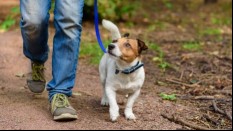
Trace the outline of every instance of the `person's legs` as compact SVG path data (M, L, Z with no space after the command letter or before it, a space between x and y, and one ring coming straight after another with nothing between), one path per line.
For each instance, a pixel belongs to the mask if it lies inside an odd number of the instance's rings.
M55 4L54 19L54 24L56 29L56 33L54 38L53 55L52 65L53 71L52 70L53 79L48 83L47 88L49 92L49 99L51 103L52 107L52 113L54 116L54 120L62 120L72 118L77 118L76 111L72 108L65 108L67 107L71 107L68 102L67 97L72 96L72 89L75 83L76 71L78 60L80 41L81 34L82 28L82 22L83 12L84 0L57 0ZM62 105L56 106L60 103L64 103ZM63 111L57 111L61 109Z
M54 13L55 17L55 23L56 33L54 39L52 67L53 71L52 70L53 79L49 82L47 86L47 89L49 92L50 101L53 95L59 93L67 95L67 96L71 96L72 92L71 90L75 84L76 70L78 60L80 40L82 28L82 24L81 26L83 13L84 0L57 0L55 4L55 9Z
M36 93L41 93L44 91L46 82L44 76L44 65L43 65L48 58L48 50L49 50L47 42L48 42L48 32L49 14L49 10L51 5L51 1L49 0L20 0L21 22L20 21L21 30L23 41L23 49L25 56L29 58L32 62L32 78L27 81L29 89L33 92Z
M40 63L44 63L48 58L48 44L47 46L48 38L48 32L49 12L51 1L49 0L20 0L21 21L20 26L21 26L21 30L23 41L24 55L34 62Z

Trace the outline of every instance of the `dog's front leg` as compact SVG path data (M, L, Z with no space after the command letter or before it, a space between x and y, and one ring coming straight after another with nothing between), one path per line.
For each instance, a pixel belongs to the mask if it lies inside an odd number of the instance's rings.
M105 86L103 89L103 94L101 102L102 107L103 106L109 106L109 101L106 93Z
M110 117L113 122L117 121L117 119L119 116L119 107L117 103L116 96L116 90L115 92L112 88L106 87L106 94L109 101L109 105L110 107L109 111L110 113Z
M132 94L130 94L126 105L125 112L124 111L126 119L131 120L135 120L136 118L133 112L133 108L132 110L135 101L138 97L140 94L140 89L138 90Z

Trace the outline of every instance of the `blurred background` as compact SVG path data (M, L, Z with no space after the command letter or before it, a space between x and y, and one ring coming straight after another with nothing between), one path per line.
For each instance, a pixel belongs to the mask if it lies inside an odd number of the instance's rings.
M119 28L122 34L126 33L130 33L132 38L140 38L149 46L149 50L143 54L143 62L144 60L147 75L142 97L151 97L162 101L156 101L162 106L167 104L163 100L195 109L195 112L182 110L176 111L177 115L181 117L185 120L207 128L216 129L232 129L231 117L232 115L232 0L99 0L99 11L100 19L107 19L113 21ZM22 70L23 64L18 61L18 56L23 57L22 50L22 43L19 25L20 17L19 0L0 0L0 87L7 87L8 82L13 79L16 83L25 78L26 70ZM98 45L95 37L93 17L93 0L85 0L83 30L80 54L80 63L82 71L88 69L90 73L97 72L94 75L98 76L98 64L103 54ZM54 0L52 4L49 33L50 32L49 44L52 51L53 37L55 30L53 26L53 18ZM106 47L111 41L111 35L100 25L102 39ZM49 80L51 77L51 68L48 64L47 75ZM217 113L214 103L225 112ZM86 87L96 86L92 84ZM19 68L12 65L19 65ZM14 59L11 55L17 57ZM83 89L88 90L85 86ZM18 79L14 78L17 75ZM16 74L15 72L22 72ZM184 129L191 129L187 127ZM147 129L153 129L152 127Z

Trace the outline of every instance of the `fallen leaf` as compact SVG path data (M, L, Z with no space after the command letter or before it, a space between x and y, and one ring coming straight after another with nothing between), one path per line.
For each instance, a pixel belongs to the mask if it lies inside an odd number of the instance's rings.
M25 77L25 74L23 73L19 73L14 76L21 78Z
M76 96L81 96L83 94L76 92L74 92L73 95Z

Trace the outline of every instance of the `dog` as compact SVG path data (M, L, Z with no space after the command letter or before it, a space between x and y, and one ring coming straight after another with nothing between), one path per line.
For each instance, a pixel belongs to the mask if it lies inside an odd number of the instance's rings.
M109 112L111 121L114 122L118 120L119 114L119 107L117 103L116 96L118 93L123 95L127 95L128 99L124 113L127 120L137 120L133 112L133 104L140 94L141 89L143 85L145 78L145 73L143 65L141 61L141 55L142 51L149 49L144 42L138 39L130 39L129 34L125 34L122 38L117 26L110 21L104 19L102 22L103 27L110 31L112 38L112 43L108 45L107 52L103 56L100 62L99 67L100 77L103 88L103 96L101 102L101 106L110 106Z

